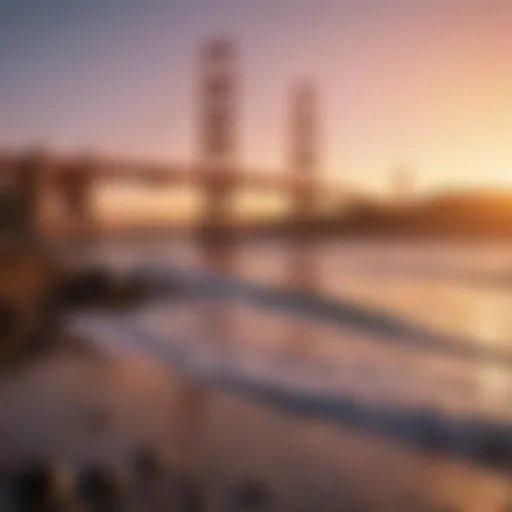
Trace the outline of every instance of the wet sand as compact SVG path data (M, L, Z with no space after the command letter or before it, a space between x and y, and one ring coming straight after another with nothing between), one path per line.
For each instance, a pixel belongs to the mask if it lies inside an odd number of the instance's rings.
M246 480L259 482L269 488L272 498L270 510L333 511L347 510L406 511L439 510L441 505L451 505L468 512L503 511L511 488L506 475L439 455L422 454L410 447L346 426L299 416L195 383L136 351L111 349L103 351L62 351L26 364L0 378L0 397L3 413L0 417L0 463L7 472L30 460L45 458L77 470L91 463L99 463L114 467L125 476L127 500L134 505L137 495L135 481L130 475L133 455L142 445L154 448L161 458L168 474L192 475L205 494L209 510L227 510L227 499L237 485ZM164 478L152 494L164 496L152 508L164 510L168 481Z

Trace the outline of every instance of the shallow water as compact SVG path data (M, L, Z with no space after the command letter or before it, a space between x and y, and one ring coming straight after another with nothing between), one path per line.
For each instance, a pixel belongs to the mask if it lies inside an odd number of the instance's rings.
M443 408L493 414L512 420L512 281L512 245L385 244L356 242L331 242L315 245L311 250L312 272L309 278L311 288L321 296L347 302L364 312L386 314L415 327L439 334L441 343L421 346L412 334L398 344L390 332L370 327L370 321L345 321L342 311L339 322L282 313L232 300L216 306L220 318L226 318L226 326L219 325L215 334L202 318L203 309L186 305L167 311L164 303L140 313L139 321L153 331L166 332L165 336L198 340L210 337L226 338L243 353L247 364L256 364L299 345L317 362L327 363L334 371L308 377L308 386L332 388L335 380L363 393L387 394L389 400L414 401ZM284 287L294 284L293 256L285 243L246 243L235 250L229 272L245 281ZM135 247L127 249L105 247L96 253L114 264L160 266L178 263L189 268L201 268L209 263L193 245L159 242L143 249ZM474 355L468 358L449 350L453 342L470 348ZM306 363L302 369L305 375L310 369ZM446 351L442 337L446 337Z
M512 422L512 366L508 361L512 348L508 276L512 271L512 246L454 246L342 242L317 244L312 251L313 272L308 278L312 295L302 304L279 292L297 284L292 255L284 243L252 243L238 247L228 272L237 279L213 281L205 294L152 303L133 312L70 318L69 327L86 335L100 349L99 357L55 356L2 380L0 398L4 404L16 404L12 414L3 416L3 459L44 455L80 465L93 458L121 466L137 443L151 443L175 465L180 458L180 434L197 431L188 451L218 510L223 510L221 494L241 478L253 477L265 482L278 500L277 510L341 510L351 499L364 503L367 510L435 510L438 505L453 505L470 512L501 511L511 496L510 467L483 460L477 446L496 431L510 434ZM197 248L187 243L160 241L143 246L105 244L92 250L88 256L121 269L140 267L152 270L163 279L178 272L200 282L208 281L200 271L213 265ZM87 419L96 410L108 411L109 425L98 431ZM444 437L434 451L426 449L424 435L430 429Z

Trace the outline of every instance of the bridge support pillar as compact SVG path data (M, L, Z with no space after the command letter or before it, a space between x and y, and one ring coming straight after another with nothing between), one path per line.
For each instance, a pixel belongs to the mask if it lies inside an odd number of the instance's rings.
M316 198L314 183L317 166L316 101L316 95L313 86L307 82L301 82L292 93L290 172L292 173L293 193L291 200L291 229L292 251L292 284L296 287L302 289L310 289L314 284L315 280L313 258L313 237L315 228L313 224L315 216Z
M33 231L39 230L42 223L42 211L46 180L50 165L48 155L41 149L37 148L30 151L20 160L14 174L14 186L20 200L22 220L23 224Z
M221 39L212 41L204 47L201 59L201 73L199 107L199 124L200 180L203 196L200 240L207 267L216 272L226 273L230 271L233 261L233 254L231 201L236 184L235 169L236 150L237 84L237 75L234 43ZM222 338L228 337L227 319L217 311L211 311L211 333L216 332Z
M236 103L234 56L234 47L229 41L215 40L206 45L201 56L200 69L201 73L199 103L199 183L202 188L202 207L199 237L200 247L205 260L205 266L215 272L225 272L229 270L232 262L230 228L231 221L230 202L234 185L235 119ZM209 414L209 397L207 389L194 387L183 391L182 430L187 433L185 450L188 454L197 453L197 449L204 445L205 427L208 423L207 418ZM223 304L210 301L199 306L199 321L203 328L203 334L222 344L216 348L223 350L229 348L231 333L229 312L223 309Z
M301 82L292 93L291 102L291 119L290 134L291 141L289 166L293 185L290 208L291 244L290 279L292 288L302 292L312 291L315 287L317 276L315 270L314 231L315 203L314 174L317 167L316 112L316 96L312 85L306 82ZM289 348L294 356L305 357L311 346L314 336L311 326L295 317L291 322L289 334Z
M230 226L232 221L230 208L233 190L235 184L234 167L236 148L235 134L236 130L237 90L235 62L235 49L231 42L220 39L211 42L204 47L201 64L201 88L199 101L200 115L200 163L199 167L201 174L200 180L203 190L202 239L209 251L216 256L212 262L222 270L229 264Z
M94 221L91 202L92 184L92 173L93 163L91 159L87 157L82 157L74 163L64 166L61 171L58 185L59 189L59 193L62 199L64 219L67 228L72 230L74 234L88 237L92 232Z

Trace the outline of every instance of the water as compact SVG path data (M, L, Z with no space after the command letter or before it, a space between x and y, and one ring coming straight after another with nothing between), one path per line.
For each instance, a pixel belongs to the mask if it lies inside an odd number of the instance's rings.
M51 388L49 406L54 418L64 413L68 420L39 431L40 445L71 458L83 458L86 454L118 459L139 439L150 439L164 451L172 451L167 414L173 417L172 430L185 417L186 431L192 430L179 398L182 379L203 382L213 391L200 397L203 430L207 433L201 443L213 494L238 478L256 474L275 491L284 504L311 501L310 510L338 510L348 495L366 496L371 510L434 510L433 505L450 504L472 512L502 510L511 492L509 467L482 458L478 447L490 434L509 432L512 424L512 330L511 307L512 245L398 244L332 241L311 247L312 272L308 279L314 293L299 303L286 291L296 283L291 252L284 242L251 242L237 246L229 273L233 279L220 278L204 287L204 298L188 297L151 303L128 314L89 315L71 319L71 326L116 356L100 364L67 360L43 364L25 380L17 416L44 416L44 410L34 414L30 390ZM190 242L161 240L143 244L102 243L87 255L120 269L146 267L164 278L177 272L192 282L207 283L201 272L209 265L200 249ZM74 421L83 418L83 411L99 406L109 410L114 425L101 440L84 433L77 449ZM18 445L29 451L27 429L4 436L11 451ZM442 443L424 436L426 431L442 432ZM5 401L15 391L4 387ZM373 491L369 497L364 489L371 481ZM2 432L17 428L5 424Z
M307 386L328 390L349 388L374 398L408 403L460 412L512 419L512 282L512 245L477 245L344 242L317 243L311 250L314 268L312 284L317 294L339 301L345 301L364 312L384 314L417 328L419 338L425 330L440 335L439 343L418 344L414 333L399 342L396 337L364 320L347 321L342 310L339 314L339 321L303 318L231 300L219 306L230 327L221 333L204 332L197 307L169 308L164 304L139 313L138 322L154 332L166 332L182 339L204 340L212 336L230 338L229 344L236 347L246 365L282 376L283 369L271 363L280 353L300 346L310 354L311 366L302 361L299 373ZM245 243L236 249L230 272L244 281L285 288L295 279L290 274L290 263L293 258L285 243ZM125 248L103 247L96 255L115 264L181 265L187 268L202 268L204 260L200 250L191 244L159 242L143 248ZM299 378L292 371L289 378ZM461 350L452 350L454 344Z

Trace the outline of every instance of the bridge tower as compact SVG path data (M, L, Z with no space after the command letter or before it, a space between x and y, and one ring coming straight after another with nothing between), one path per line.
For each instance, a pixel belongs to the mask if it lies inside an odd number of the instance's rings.
M402 206L406 206L412 198L414 190L414 179L413 170L409 167L403 164L395 167L392 172L390 186L394 205L399 207Z
M291 128L291 145L290 164L296 186L296 193L295 197L296 211L302 215L310 214L314 207L314 196L313 189L314 175L317 165L317 99L316 92L312 84L306 81L301 81L292 93Z
M290 139L289 158L288 166L290 174L290 180L293 185L290 200L290 224L291 228L290 237L290 287L301 292L310 292L314 290L317 278L315 264L313 237L314 226L312 222L315 214L315 174L317 170L317 101L316 92L312 84L307 81L300 81L292 91L291 95L289 135ZM310 325L299 318L295 318L290 325L287 340L287 346L292 357L307 357L315 335Z
M291 198L291 214L293 257L292 268L294 285L299 288L310 288L314 281L312 255L312 239L314 227L312 223L315 213L315 175L318 166L317 111L317 96L313 85L307 81L301 81L292 92L291 101L291 123L290 130L291 140L289 168L294 191Z
M201 173L200 181L203 188L203 212L201 221L203 242L208 246L217 247L216 253L219 257L223 254L227 259L229 227L231 223L230 202L235 185L236 136L237 126L236 122L238 101L236 60L236 51L232 42L222 39L210 41L204 48L201 58L201 72L199 106L199 142L200 162L199 169Z
M41 148L35 147L29 150L19 162L18 167L15 172L15 187L20 200L21 212L24 224L28 227L35 230L40 227L42 208L43 204L44 188L49 168L49 159L47 153Z
M63 201L64 211L69 227L72 227L74 232L78 230L77 234L84 235L89 235L93 222L93 216L91 210L92 173L94 165L94 161L91 155L83 153L78 159L63 166L60 173L58 185L60 194Z
M233 43L224 39L216 39L207 43L202 50L200 64L198 139L199 162L197 167L198 181L202 189L200 226L199 231L201 248L206 267L214 271L228 271L232 263L230 232L231 217L230 204L235 182L237 91L237 75L235 49ZM202 449L209 412L209 392L201 384L191 383L185 386L180 396L182 421L180 425L185 466L190 465L192 460L201 458L197 451ZM230 322L229 313L222 308L222 304L207 303L199 306L199 323L203 325L204 332L221 343L226 342L230 334ZM188 472L194 468L187 468Z

